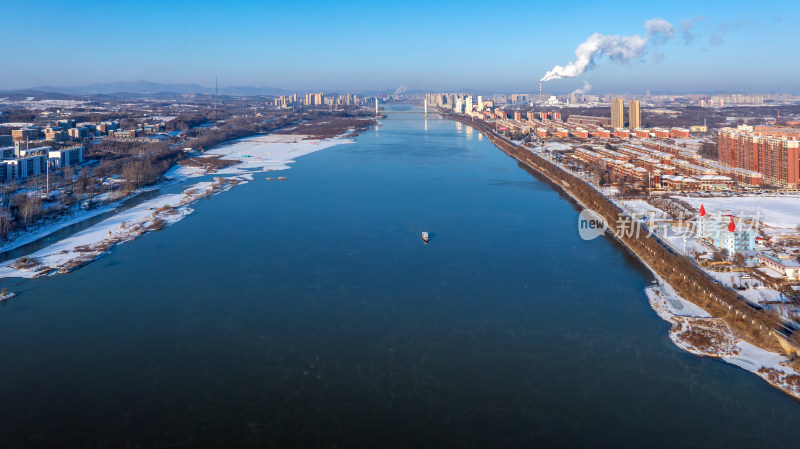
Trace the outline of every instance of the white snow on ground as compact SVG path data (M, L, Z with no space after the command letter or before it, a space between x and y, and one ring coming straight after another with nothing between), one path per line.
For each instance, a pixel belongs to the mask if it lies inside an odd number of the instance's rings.
M741 275L748 274L743 272L720 272L704 270L710 275L727 287L732 287L733 284L740 285L744 283L751 285L757 284L759 287L738 291L737 292L751 302L756 303L760 303L768 301L783 301L784 299L779 291L772 289L763 287L762 282L756 279L741 279Z
M728 329L720 333L718 344L725 348L726 354L709 354L698 348L693 347L689 342L682 340L680 334L690 328L706 329L718 329L722 323L720 319L713 318L701 308L679 297L675 291L659 277L656 276L660 284L646 289L646 293L651 305L658 315L673 326L670 332L670 339L680 348L699 356L716 356L727 362L758 375L771 384L800 399L800 391L787 381L787 376L795 376L799 374L787 365L788 359L781 354L767 351L741 340ZM759 372L763 367L768 372ZM727 325L721 328L726 329Z
M165 173L163 177L178 181L183 181L189 178L202 176L207 174L205 170L199 167L188 167L183 165L177 164Z
M338 145L354 142L350 139L338 138L320 140L308 139L302 135L278 135L272 134L241 139L224 146L210 150L205 153L211 155L220 155L222 159L242 162L218 171L219 174L240 174L253 171L260 172L275 170L281 170L289 168L288 164L293 163L295 158Z
M744 196L742 197L704 197L700 198L688 197L678 197L678 199L685 201L697 209L703 204L707 212L728 211L738 216L743 214L749 218L760 212L761 223L772 227L789 229L794 230L800 223L800 196Z
M597 189L611 201L615 201L614 197L619 194L619 189L616 187L601 187Z
M164 122L168 122L177 118L177 116L161 116L155 115L150 117L151 120Z
M1 124L0 125L0 126L4 127L23 128L31 126L35 125L33 124L35 123L21 122L9 122Z
M554 152L559 152L568 151L573 149L574 145L561 142L552 141L548 141L541 146L545 149Z
M692 234L686 232L687 238L684 238L684 234L680 232L674 232L664 231L659 233L662 237L662 238L672 244L674 248L685 254L700 254L713 252L713 249L709 247L702 242L696 239L687 237Z
M680 297L674 289L659 276L655 275L659 285L646 288L646 295L652 300L656 292L660 293L661 302L670 316L681 316L688 317L707 318L712 316L698 306ZM660 309L655 311L665 320L669 321Z
M635 213L639 216L644 216L648 212L652 211L655 212L657 218L668 217L668 215L662 210L657 208L642 200L631 200L621 201L617 200L616 202L621 203L623 207L629 212Z
M123 234L135 224L149 222L155 208L166 206L176 207L184 199L185 195L181 193L160 196L117 214L87 229L27 256L37 259L44 265L51 267L58 267L81 255L76 248L86 245L91 245L102 241L115 234ZM21 270L14 269L10 265L15 261L8 261L0 265L0 278L7 277L22 277L29 278L36 275L37 271ZM178 221L193 211L188 207L179 208L180 213L161 217L170 224ZM192 188L205 188L211 183L199 183Z
M219 155L221 159L236 161L240 163L216 171L215 174L224 175L241 175L245 173L284 170L290 168L289 164L294 163L295 158L338 145L353 143L350 139L340 138L322 139L324 140L310 139L303 135L277 135L273 134L250 137L234 141L214 149L207 151L199 158ZM208 174L201 168L178 165L166 172L165 177L180 181Z
M723 357L722 359L729 363L733 364L751 372L757 373L758 369L762 367L773 368L782 371L791 371L786 367L782 366L780 362L784 362L788 359L780 354L767 351L743 341L738 341L737 346L741 352L735 356Z
M86 210L69 215L63 219L48 223L47 225L34 227L24 232L12 235L8 241L0 247L0 252L5 252L38 240L59 230L98 215L111 211L120 205L122 201L107 205L90 210Z

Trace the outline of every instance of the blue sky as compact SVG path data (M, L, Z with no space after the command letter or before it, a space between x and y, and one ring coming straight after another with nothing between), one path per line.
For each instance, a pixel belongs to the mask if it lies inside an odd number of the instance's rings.
M563 65L573 60L575 48L592 34L644 35L644 21L658 16L676 26L676 36L658 48L648 48L643 59L620 65L600 56L593 69L576 78L547 82L545 90L568 91L590 81L594 92L687 91L800 92L797 74L800 68L795 27L800 17L800 8L790 1L760 2L757 9L752 2L735 1L605 2L536 1L476 2L407 1L403 2L263 2L146 1L14 2L3 6L5 20L0 30L4 68L0 73L0 90L45 85L65 86L100 82L144 80L168 83L196 83L211 87L217 74L221 85L269 86L301 90L361 90L394 88L404 83L409 89L453 90L470 88L491 91L536 91L540 77L556 64ZM687 43L680 34L681 20L701 17L692 30L695 39ZM654 62L653 53L664 54L660 61Z

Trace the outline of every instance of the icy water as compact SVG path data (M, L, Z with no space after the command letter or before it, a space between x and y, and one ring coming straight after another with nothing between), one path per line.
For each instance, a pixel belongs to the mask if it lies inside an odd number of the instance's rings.
M413 115L391 115L379 129L364 132L357 141L300 158L283 182L255 181L194 205L196 212L174 226L115 248L110 255L69 275L22 282L13 288L22 294L0 309L0 448L118 448L249 447L343 448L670 447L796 447L800 404L749 373L716 360L698 358L679 350L667 339L667 326L650 308L643 292L652 277L618 246L604 238L586 242L577 237L577 209L465 125ZM419 237L424 229L433 237L426 247Z

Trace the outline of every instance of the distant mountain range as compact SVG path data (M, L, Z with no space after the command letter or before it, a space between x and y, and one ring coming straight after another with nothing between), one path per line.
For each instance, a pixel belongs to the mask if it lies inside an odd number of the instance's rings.
M144 95L162 93L186 94L190 93L199 94L214 94L216 88L184 83L176 84L170 84L158 83L140 80L141 81L129 81L91 84L75 86L39 86L26 89L6 90L1 92L15 93L30 92L42 92L59 93L73 95L97 95L130 94ZM284 95L294 92L272 87L234 86L227 86L219 88L219 93L223 95L243 96L264 95Z
M43 94L57 94L77 96L99 95L122 96L144 96L167 97L171 94L195 94L212 95L216 92L214 87L207 87L196 84L182 83L173 84L165 83L158 83L141 80L90 84L74 86L53 86L49 85L33 87L24 89L12 89L0 90L1 94L10 94L34 96L39 96ZM302 94L311 90L290 90L266 86L262 87L246 86L227 86L219 88L219 94L229 96L252 96L263 95L270 96L289 95L295 93ZM350 91L363 96L381 96L393 93L395 89L373 90ZM456 90L445 90L441 92L469 92L480 95L490 95L494 92L477 89L460 89ZM653 91L652 95L685 95L693 92ZM406 91L405 94L424 94L432 91L415 89ZM705 94L710 95L727 94L727 92L717 90ZM346 90L338 90L339 94L346 93ZM527 93L535 93L529 89ZM325 91L327 95L333 91ZM517 92L527 92L522 90Z

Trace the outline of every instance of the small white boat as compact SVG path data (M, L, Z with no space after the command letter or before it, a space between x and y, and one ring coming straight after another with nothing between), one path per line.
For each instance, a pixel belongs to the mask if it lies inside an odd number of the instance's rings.
M429 233L425 231L424 230L421 234L422 239L426 244L429 242L430 236L429 238Z

